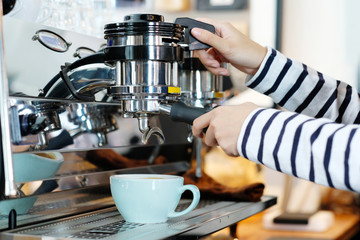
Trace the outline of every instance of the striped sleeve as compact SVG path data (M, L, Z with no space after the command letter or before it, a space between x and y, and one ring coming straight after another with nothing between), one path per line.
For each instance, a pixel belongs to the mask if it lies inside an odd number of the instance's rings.
M360 106L359 95L356 90L349 85L334 79L314 70L303 64L287 58L276 50L268 48L268 53L260 67L258 72L247 81L247 86L257 91L272 97L274 101L289 111L283 111L262 108L254 111L247 118L242 127L238 140L237 146L239 154L248 159L265 165L273 169L324 185L341 189L360 192L360 124L360 116L359 112Z
M290 59L274 49L268 48L267 54L257 73L246 81L246 85L250 88L269 96L277 103L288 110L300 113L317 118L324 117L339 123L345 123L350 124L355 123L360 124L360 99L357 90L345 83L341 82L312 69L306 65Z
M245 121L238 139L237 147L240 155L255 162L263 164L268 167L288 174L324 185L341 189L360 192L360 150L359 146L360 138L360 126L353 124L343 124L335 122L325 118L314 118L301 114L273 109L267 109L261 108L253 112Z

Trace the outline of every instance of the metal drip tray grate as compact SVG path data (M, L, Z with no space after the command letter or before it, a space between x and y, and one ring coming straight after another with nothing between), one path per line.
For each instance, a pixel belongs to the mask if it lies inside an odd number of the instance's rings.
M70 238L93 239L101 239L106 238L112 235L131 230L132 229L138 228L145 225L145 224L128 223L124 220L121 220L121 221L108 224L97 227L68 236L66 237ZM206 201L200 201L200 202L196 208L197 209L201 209L219 202L219 201L212 200L208 200ZM181 211L188 207L190 203L190 201L182 201L178 206L176 210L177 211Z
M44 237L50 237L54 239L145 239L149 240L154 239L165 239L171 237L185 235L205 235L223 228L237 222L263 210L275 204L277 198L264 196L261 202L232 202L208 200L202 200L195 210L186 215L168 220L166 223L152 224L140 224L128 223L124 220L115 207L99 210L95 212L87 213L59 220L21 228L3 233L0 235L12 236L12 240L15 236L22 237L31 236L31 239L41 239ZM180 211L185 208L190 204L190 200L182 200L176 211Z
M119 221L121 222L113 223L109 224L91 229L69 236L68 237L68 238L72 238L93 239L101 239L106 238L112 235L132 229L136 228L140 226L145 225L143 224L128 223L124 220Z

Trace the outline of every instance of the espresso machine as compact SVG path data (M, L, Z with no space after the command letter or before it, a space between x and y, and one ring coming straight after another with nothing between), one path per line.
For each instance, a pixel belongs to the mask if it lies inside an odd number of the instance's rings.
M210 75L204 68L198 69L192 51L209 47L189 37L189 30L194 27L201 27L211 31L212 26L187 18L179 18L174 23L165 21L164 16L153 14L136 14L126 16L124 21L105 25L103 39L54 28L1 15L1 88L0 92L1 136L1 164L0 237L6 239L29 237L33 239L179 239L204 236L244 219L275 204L276 197L265 196L258 202L239 202L202 199L196 210L186 215L161 224L133 224L125 222L114 205L109 188L109 177L114 174L137 173L182 174L190 168L190 162L194 154L194 140L189 135L191 122L198 116L205 113L222 99L221 79ZM180 203L179 208L186 207L189 202L185 199ZM200 80L207 79L207 83L199 84Z

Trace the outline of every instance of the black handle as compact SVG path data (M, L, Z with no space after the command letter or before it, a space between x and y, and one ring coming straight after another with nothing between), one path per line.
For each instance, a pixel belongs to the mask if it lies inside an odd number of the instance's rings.
M54 150L63 148L74 143L73 139L67 130L63 130L59 135L49 140L49 142L46 148L46 150Z
M188 106L184 103L180 101L178 101L172 105L170 113L170 116L173 121L185 122L186 123L192 125L194 120L198 117L206 113L212 109L201 108Z
M176 24L179 24L185 27L186 27L185 32L184 43L189 45L189 49L190 51L210 48L211 46L208 45L199 41L194 37L193 37L191 33L191 29L196 28L194 27L199 28L207 30L213 33L215 33L215 28L213 25L209 24L186 17L181 17L183 18L177 18L175 21Z

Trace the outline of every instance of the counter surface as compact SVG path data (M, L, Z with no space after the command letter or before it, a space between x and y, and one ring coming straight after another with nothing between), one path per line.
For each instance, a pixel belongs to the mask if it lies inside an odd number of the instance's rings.
M289 231L269 230L264 228L262 222L262 218L265 212L262 212L244 220L237 225L237 238L240 240L260 240L283 239L283 240L290 239L313 239L344 240L351 239L360 229L360 215L346 213L342 214L335 214L335 220L333 226L324 232L309 232Z

